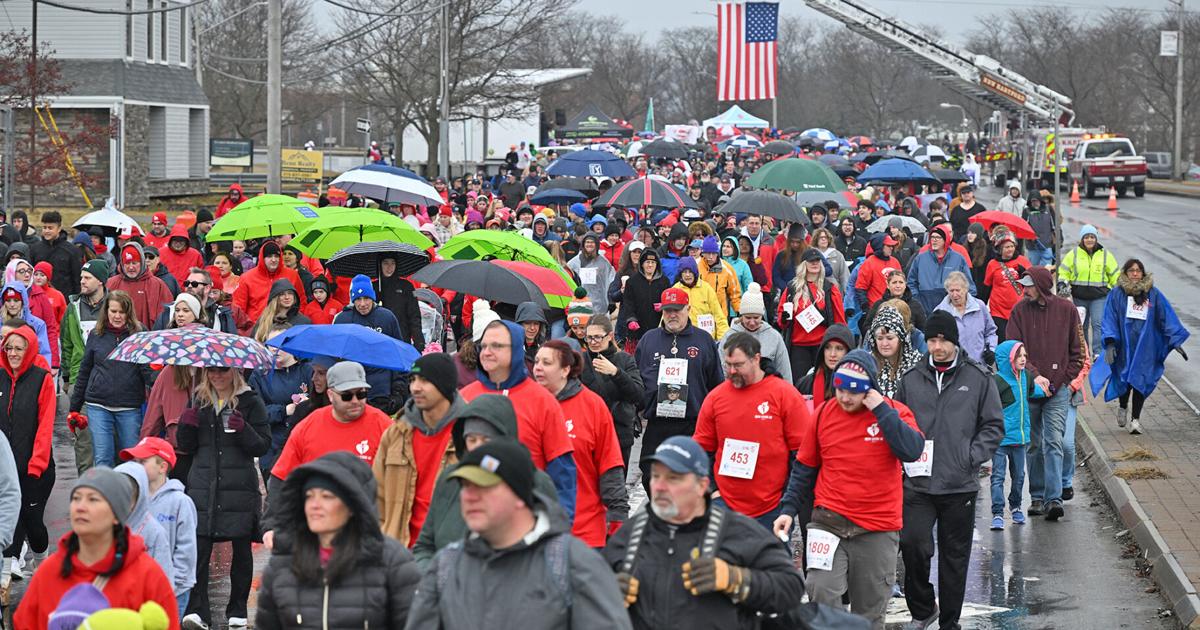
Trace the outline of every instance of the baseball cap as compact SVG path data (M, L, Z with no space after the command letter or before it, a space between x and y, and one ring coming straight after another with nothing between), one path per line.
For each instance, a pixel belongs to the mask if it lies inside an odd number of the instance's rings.
M707 456L697 442L686 436L673 436L663 441L657 448L653 455L646 458L647 461L657 461L676 473L689 473L704 476L709 475L709 462Z
M1027 287L1031 287L1035 286L1035 282L1029 274L1025 274L1018 279L1017 284Z
M661 309L666 310L675 310L684 308L689 305L689 294L682 289L673 287L666 290L661 294Z
M886 235L882 243L886 246L896 246L898 243L894 238L889 235Z
M127 448L120 451L119 456L122 461L128 461L134 459L143 459L153 456L157 456L163 459L173 469L176 464L176 454L171 444L164 439L156 437L144 437L133 447Z
M528 507L533 508L533 496L535 469L529 451L518 442L509 438L501 438L492 440L467 453L456 468L449 474L449 478L463 479L481 487L490 488L502 483L506 484Z
M366 381L365 370L361 364L351 361L340 361L327 370L327 387L338 392L343 392L358 389L371 389L370 384Z

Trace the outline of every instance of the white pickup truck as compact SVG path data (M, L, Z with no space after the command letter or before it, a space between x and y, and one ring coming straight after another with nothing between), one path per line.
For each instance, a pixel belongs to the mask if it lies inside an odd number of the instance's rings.
M1118 195L1124 197L1131 186L1136 197L1144 196L1148 169L1145 157L1138 155L1130 139L1109 134L1103 134L1081 140L1070 157L1069 173L1071 181L1077 184L1086 197L1093 198L1097 188L1115 187Z

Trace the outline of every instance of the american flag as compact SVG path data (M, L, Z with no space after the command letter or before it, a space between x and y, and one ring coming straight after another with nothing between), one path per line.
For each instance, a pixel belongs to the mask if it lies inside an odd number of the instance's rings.
M718 101L773 99L776 95L778 16L778 3L768 2L749 2L745 3L722 3L718 5L718 58L717 89Z

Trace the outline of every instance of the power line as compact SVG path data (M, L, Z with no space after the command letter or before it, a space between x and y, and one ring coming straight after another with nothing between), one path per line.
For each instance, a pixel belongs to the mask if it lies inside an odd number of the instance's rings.
M83 7L53 0L36 0L36 3L50 5L65 10L106 15L120 15L127 16L151 14L182 10L209 1L207 0L194 0L188 3L171 7L155 8L143 10L134 10L130 11L111 9L99 9L87 7Z
M375 16L386 17L406 17L420 15L440 10L444 6L449 3L443 3L427 9L400 13L386 12L377 12L355 7L341 3L335 0L322 0L325 2L349 11Z

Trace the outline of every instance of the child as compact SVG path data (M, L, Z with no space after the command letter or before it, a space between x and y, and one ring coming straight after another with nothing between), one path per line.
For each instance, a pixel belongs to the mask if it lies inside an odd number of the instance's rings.
M1027 351L1021 342L1010 340L1002 343L996 350L997 373L995 377L1005 415L1005 435L992 460L991 491L993 520L991 530L1004 530L1004 490L1006 461L1012 476L1011 488L1008 498L1013 524L1025 524L1026 518L1021 509L1022 490L1024 485L1026 448L1030 440L1030 414L1028 403L1030 399L1048 395L1033 384L1026 373Z
M170 550L172 571L167 573L172 579L172 586L178 602L180 619L184 616L192 587L195 581L197 557L196 539L197 513L193 501L186 495L183 483L168 476L176 463L176 454L170 443L159 437L145 437L134 447L121 451L121 460L132 460L143 469L148 483L149 511L164 531L167 544Z

